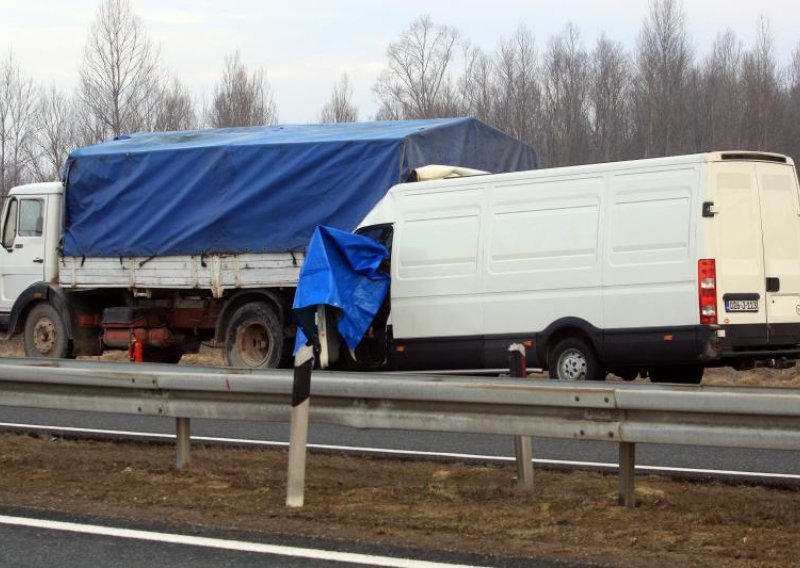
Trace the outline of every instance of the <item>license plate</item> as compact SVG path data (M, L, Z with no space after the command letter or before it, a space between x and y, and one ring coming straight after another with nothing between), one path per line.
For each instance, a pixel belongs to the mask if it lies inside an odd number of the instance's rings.
M725 305L726 312L759 312L758 300L732 300L726 300Z

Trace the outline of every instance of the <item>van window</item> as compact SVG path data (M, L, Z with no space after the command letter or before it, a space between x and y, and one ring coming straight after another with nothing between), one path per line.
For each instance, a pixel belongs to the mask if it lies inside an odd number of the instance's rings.
M32 237L42 236L43 230L43 200L39 199L23 199L20 201L19 218L19 236Z
M356 232L357 234L371 239L386 247L391 255L393 236L393 226L390 224L382 224L359 228Z
M2 244L6 249L11 250L13 246L16 234L18 203L16 199L12 199L9 203L5 219L4 218Z

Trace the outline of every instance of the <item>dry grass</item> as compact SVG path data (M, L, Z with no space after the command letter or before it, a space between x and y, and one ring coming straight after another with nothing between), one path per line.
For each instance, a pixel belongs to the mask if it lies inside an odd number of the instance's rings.
M651 475L637 479L638 506L632 510L615 506L617 477L597 473L536 471L533 493L517 488L512 467L444 464L312 454L309 461L305 508L297 510L284 508L286 460L285 452L220 448L194 448L192 467L180 473L173 469L174 451L171 447L145 444L59 440L7 434L0 436L0 503L101 515L108 517L146 519L274 533L313 535L503 555L521 555L622 566L662 567L685 566L794 566L800 556L800 491L671 481Z

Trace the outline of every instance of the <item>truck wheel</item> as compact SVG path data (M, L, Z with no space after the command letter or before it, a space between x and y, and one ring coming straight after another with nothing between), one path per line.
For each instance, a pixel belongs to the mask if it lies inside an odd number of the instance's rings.
M605 375L593 350L584 340L574 337L569 337L558 342L551 352L548 359L548 369L550 378L560 380L603 380Z
M24 330L24 346L26 357L39 358L67 358L71 356L65 323L60 313L50 303L40 303L31 310L26 319Z
M225 336L225 356L227 365L235 367L258 368L272 368L277 366L280 360L283 346L283 332L278 318L268 304L261 302L251 302L240 307L233 314L229 322Z
M670 366L657 367L650 369L649 374L652 383L700 384L704 373L704 367L701 365L672 365Z

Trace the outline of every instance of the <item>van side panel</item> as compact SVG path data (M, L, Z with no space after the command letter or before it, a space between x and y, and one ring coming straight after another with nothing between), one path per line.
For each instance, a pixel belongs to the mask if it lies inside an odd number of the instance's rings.
M598 328L602 327L600 244L601 206L604 180L602 175L528 179L496 184L491 191L488 218L488 240L485 278L484 325L486 335L524 333L543 329L566 314L583 320Z
M608 221L605 226L607 233L605 256L603 266L603 304L605 329L625 328L634 333L635 328L698 325L696 223L701 214L698 196L702 169L698 163L679 167L638 170L610 174L607 199Z
M458 335L463 336L483 334L481 287L483 267L483 226L482 219L485 197L484 189L480 184L465 187L444 188L440 191L430 188L423 192L408 191L397 198L398 211L392 256L392 286L391 293L393 334L395 338L426 338Z

